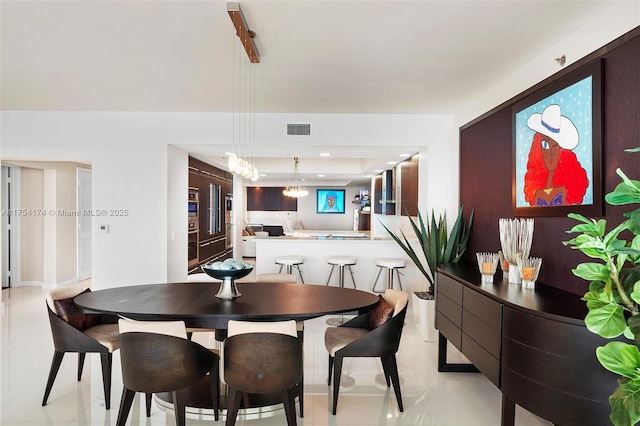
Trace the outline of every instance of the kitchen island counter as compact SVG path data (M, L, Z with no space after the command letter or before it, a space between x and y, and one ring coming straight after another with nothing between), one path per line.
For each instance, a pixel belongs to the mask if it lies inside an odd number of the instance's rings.
M305 260L301 268L306 283L319 284L325 285L331 267L327 262L327 258L331 256L354 256L357 260L357 264L352 267L354 273L357 289L361 290L370 291L374 280L378 272L376 260L382 258L399 258L407 260L407 267L400 270L403 290L408 291L424 291L427 287L427 282L418 269L393 239L389 238L372 237L368 232L358 231L310 231L306 230L279 237L256 238L256 273L278 272L279 266L275 264L276 257L293 255L304 256ZM351 279L348 272L345 277L345 287L352 288ZM337 285L336 273L334 270L331 285ZM382 290L383 284L379 282L377 288ZM412 241L417 245L417 240ZM382 282L383 275L379 278ZM399 289L396 282L395 288Z

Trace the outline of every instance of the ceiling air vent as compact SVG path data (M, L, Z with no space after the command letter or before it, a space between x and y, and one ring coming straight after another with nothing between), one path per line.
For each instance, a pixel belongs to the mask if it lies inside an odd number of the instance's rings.
M288 125L287 123L287 135L304 136L310 136L310 124L293 124L289 123Z

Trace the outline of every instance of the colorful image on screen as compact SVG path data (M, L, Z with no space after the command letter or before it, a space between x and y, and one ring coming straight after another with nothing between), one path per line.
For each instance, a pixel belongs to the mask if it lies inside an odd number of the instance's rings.
M340 189L318 189L316 193L316 199L317 213L324 214L345 214L345 191Z

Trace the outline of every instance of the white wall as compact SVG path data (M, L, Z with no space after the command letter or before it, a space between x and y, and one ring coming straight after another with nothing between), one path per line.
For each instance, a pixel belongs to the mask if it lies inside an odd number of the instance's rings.
M183 260L187 258L187 234L183 232L188 219L186 206L188 195L188 153L174 146L167 146L167 200L184 200L184 202L167 202L167 220L168 224L167 241L167 259ZM167 263L167 281L172 282L186 281L187 275L187 271L182 262L173 261Z

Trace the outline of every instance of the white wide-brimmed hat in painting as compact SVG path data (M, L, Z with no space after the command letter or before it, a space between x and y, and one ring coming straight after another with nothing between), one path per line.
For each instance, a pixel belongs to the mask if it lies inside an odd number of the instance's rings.
M561 114L560 105L553 104L546 107L542 113L533 113L528 119L527 124L529 128L544 135L548 136L557 142L561 148L571 150L575 148L578 144L579 138L578 130L570 119Z

